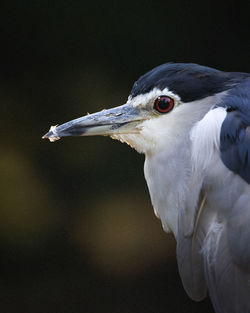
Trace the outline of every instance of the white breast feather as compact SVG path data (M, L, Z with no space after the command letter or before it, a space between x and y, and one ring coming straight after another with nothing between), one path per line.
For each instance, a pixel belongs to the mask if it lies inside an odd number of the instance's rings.
M222 124L226 116L226 109L219 106L218 108L210 110L203 118L202 120L195 124L191 131L190 136L192 144L192 164L195 170L200 171L204 171L209 165L212 161L215 151L219 152L220 134ZM218 155L218 153L215 154Z

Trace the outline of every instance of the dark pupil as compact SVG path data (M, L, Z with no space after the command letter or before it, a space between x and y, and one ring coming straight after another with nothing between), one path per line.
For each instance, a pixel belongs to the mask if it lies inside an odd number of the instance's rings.
M169 105L169 100L167 99L163 99L159 101L158 106L162 111L163 109L163 111L168 109Z

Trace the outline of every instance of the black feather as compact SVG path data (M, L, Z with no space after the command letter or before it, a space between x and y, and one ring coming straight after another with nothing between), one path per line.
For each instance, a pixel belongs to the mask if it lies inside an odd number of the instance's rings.
M144 94L156 87L162 90L167 87L171 91L180 96L181 100L184 102L188 102L201 99L208 96L218 93L231 88L240 81L249 74L241 73L235 73L223 72L212 68L190 63L166 63L155 68L140 77L135 83L131 92L131 96L134 97L140 94Z
M244 80L234 88L229 91L227 96L222 101L219 105L227 108L230 107L230 111L227 111L227 115L222 125L220 137L220 147L222 160L228 168L238 174L250 184L250 77Z

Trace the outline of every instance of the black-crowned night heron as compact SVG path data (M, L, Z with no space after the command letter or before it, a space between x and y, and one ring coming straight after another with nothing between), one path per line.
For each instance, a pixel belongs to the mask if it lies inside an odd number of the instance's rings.
M180 275L185 289L191 298L198 301L203 299L209 291L216 313L250 313L250 307L250 97L250 73L224 72L194 64L180 64L168 63L155 68L141 77L136 81L126 104L121 106L82 117L52 128L44 137L54 141L61 137L70 136L108 135L128 144L139 152L145 154L145 162L144 171L155 213L161 219L164 230L174 232L177 243L177 257Z

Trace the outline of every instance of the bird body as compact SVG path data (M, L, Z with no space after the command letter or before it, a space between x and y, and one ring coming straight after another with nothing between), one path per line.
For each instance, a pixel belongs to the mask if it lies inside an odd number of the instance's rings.
M250 73L228 73L195 64L167 63L152 70L141 77L134 85L126 104L116 108L100 112L74 120L52 129L43 137L52 140L71 135L109 135L113 138L127 143L145 156L144 172L155 213L161 220L164 230L173 232L177 242L177 258L179 270L184 287L190 297L197 301L202 300L209 291L216 313L250 313L250 136Z

